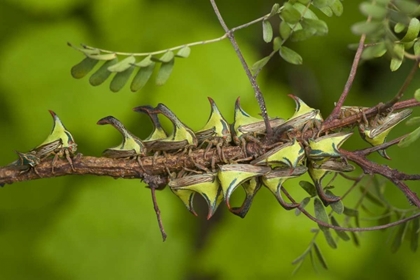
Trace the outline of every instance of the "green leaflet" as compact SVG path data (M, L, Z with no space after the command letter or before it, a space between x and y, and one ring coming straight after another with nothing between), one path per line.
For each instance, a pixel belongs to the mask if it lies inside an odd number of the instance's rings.
M156 63L151 61L151 64L148 65L143 67L140 67L138 71L134 77L130 88L133 92L137 91L144 87L144 86L150 78L152 74L156 64L154 64Z
M134 70L135 67L131 65L132 66L130 66L124 70L116 73L112 80L110 84L110 90L114 92L117 92L121 90L128 81L129 80L131 75ZM108 67L108 71L109 69L111 67Z
M273 29L271 24L268 20L264 20L262 21L263 35L263 40L267 43L271 42L273 38Z
M98 62L98 60L93 59L89 57L85 57L82 61L71 68L71 74L74 78L79 79L85 77L95 66Z
M303 64L303 60L301 56L296 52L291 49L284 46L282 46L281 48L280 46L279 52L280 56L286 61L292 64L299 65ZM296 33L295 31L292 35L292 37L294 36L295 41L296 40L299 39L303 40L308 38L305 34L305 38L302 37L302 38L297 35L294 35Z
M315 217L319 220L325 223L329 224L328 215L326 212L325 208L322 204L320 200L316 197L314 200L314 205ZM325 238L327 242L332 248L336 248L337 246L334 240L328 227L318 224L319 227L323 233Z
M168 80L170 75L172 72L175 60L174 59L170 60L170 61L162 63L158 72L156 79L156 84L159 85L163 85Z
M116 64L118 62L118 58L115 58L115 59L107 61L94 73L92 75L89 79L90 84L93 86L97 86L101 84L110 76L112 72L108 70L108 66L109 67Z

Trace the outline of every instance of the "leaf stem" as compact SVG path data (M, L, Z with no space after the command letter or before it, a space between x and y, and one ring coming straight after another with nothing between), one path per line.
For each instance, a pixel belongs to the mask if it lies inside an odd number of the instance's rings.
M254 24L262 21L268 18L271 14L267 14L263 16L244 24L238 26L233 28L227 32L223 35L219 37L211 39L199 41L189 43L173 47L167 49L150 52L138 53L126 52L122 52L103 49L97 48L90 46L82 44L82 47L88 49L93 50L97 50L103 53L116 54L116 55L140 57L152 55L156 55L163 54L169 51L175 51L181 49L185 47L190 47L199 45L203 45L212 43L219 42L227 38L229 32L232 33L239 30L246 28Z

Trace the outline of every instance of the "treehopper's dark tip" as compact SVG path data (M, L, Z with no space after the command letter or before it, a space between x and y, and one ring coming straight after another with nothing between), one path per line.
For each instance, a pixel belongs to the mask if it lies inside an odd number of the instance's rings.
M52 110L48 110L51 115L53 118L57 117L56 113L53 111Z

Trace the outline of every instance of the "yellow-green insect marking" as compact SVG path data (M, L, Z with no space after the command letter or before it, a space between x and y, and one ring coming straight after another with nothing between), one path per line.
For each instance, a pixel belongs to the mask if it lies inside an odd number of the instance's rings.
M373 146L378 146L382 144L386 141L386 137L393 128L401 122L406 119L411 115L412 111L411 109L406 109L396 113L391 113L384 117L380 118L376 120L372 120L369 124L365 125L361 124L359 127L359 131L363 139L367 142ZM386 159L390 159L385 150L379 150L378 153Z
M77 145L72 135L65 127L57 115L51 110L49 110L54 122L52 131L45 141L35 148L36 149L42 146L52 143L57 143L57 148L61 143L61 148L67 149L69 152L74 153L77 151ZM57 140L61 140L61 142L57 142Z
M224 198L229 209L231 208L230 203L230 197L236 188L248 180L252 178L261 176L267 173L271 170L269 167L257 166L246 164L227 164L225 165L220 165L219 168L218 176L223 192Z
M338 150L341 146L354 132L339 132L332 134L327 135L314 139L308 139L310 150L308 154L309 158L318 160L333 157L340 157L340 154Z
M112 158L122 158L137 157L140 166L143 167L138 156L144 156L146 153L146 149L144 145L141 140L128 131L124 126L119 120L112 116L108 116L101 119L96 123L99 125L111 124L115 128L122 134L123 138L121 144L115 147L107 149L103 152L104 156Z
M234 120L233 127L234 136L233 139L236 144L239 145L241 144L241 140L243 136L251 135L264 134L266 130L264 121L260 118L256 118L251 116L241 108L240 103L240 98L238 97L235 104ZM274 118L269 120L271 127L275 128L281 125L286 121L280 118Z
M214 146L216 147L219 158L221 158L223 162L227 162L223 152L223 147L228 145L232 140L232 136L231 132L230 125L224 118L220 112L216 104L212 98L208 97L211 107L211 113L209 118L205 126L201 129L195 132L200 148L206 145L206 149L204 154L204 158L207 159L207 154L210 149ZM214 165L212 168L215 169Z
M186 207L193 215L197 216L197 214L194 209L193 202L194 197L196 193L196 192L191 190L185 189L178 189L170 188L173 193L178 196Z
M45 141L35 148L33 150L41 159L50 155L55 154L52 164L52 172L54 172L54 165L58 157L64 155L74 171L73 161L72 163L71 157L77 150L77 145L72 135L65 127L57 115L51 110L49 110L54 122L52 130L50 134Z
M330 203L338 201L341 197L332 197L326 194L323 189L322 184L322 180L328 173L333 172L350 172L354 170L354 166L350 165L343 161L336 159L331 159L321 164L317 164L317 163L313 161L309 161L309 165L308 172L314 183L319 197L323 201L324 205L328 205Z
M323 119L319 111L319 110L309 107L307 104L298 97L291 94L287 95L295 100L296 105L295 112L293 116L289 119L293 119L311 112L315 112L314 120L323 121Z
M177 150L188 147L197 147L197 138L192 130L178 119L172 111L163 104L160 103L155 109L155 113L160 113L167 117L173 124L173 131L168 137L164 139L157 140L149 147L155 151L160 151Z
M304 166L300 166L292 169L286 168L275 169L266 174L262 178L263 184L272 192L281 206L288 210L295 208L300 204L291 203L287 203L283 198L281 193L281 189L284 182L288 179L297 177L303 175L308 169Z
M165 131L161 125L157 113L153 107L148 105L143 105L145 106L139 106L134 108L133 110L137 112L142 112L148 115L150 118L152 122L153 126L153 130L151 134L145 139L144 138L143 142L146 146L147 147L153 144L155 141L164 139L168 137L167 133Z
M223 200L223 195L222 190L218 181L215 173L210 173L206 174L191 175L180 178L175 179L170 181L168 185L175 191L183 190L192 191L200 194L204 198L208 205L208 212L207 219L210 219L214 214L220 204ZM193 208L192 199L191 194L186 193L185 197L181 198L189 210L194 214L195 212Z
M302 162L305 157L305 151L303 147L300 142L295 139L291 141L276 147L270 150L266 153L255 159L250 164L259 165L268 165L272 167L281 166L287 166L291 168L295 168L297 166Z
M206 124L203 128L195 132L199 143L201 143L207 139L215 137L224 139L225 142L228 143L232 141L231 133L229 124L222 115L213 99L208 97L211 107L211 112L208 120Z
M262 183L260 179L261 178L253 178L241 184L245 192L245 198L241 206L239 207L233 207L229 208L230 212L242 218L244 218L248 212L251 206L254 197L261 187Z

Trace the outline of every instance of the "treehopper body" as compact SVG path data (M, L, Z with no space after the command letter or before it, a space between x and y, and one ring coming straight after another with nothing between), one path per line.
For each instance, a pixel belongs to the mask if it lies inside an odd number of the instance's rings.
M231 208L229 203L230 197L236 188L243 183L248 180L252 178L261 176L267 173L271 170L269 167L259 166L255 166L247 164L228 164L219 166L218 176L223 192L224 198L226 201L228 207Z
M208 214L207 219L210 219L213 215L222 201L223 201L223 195L216 173L208 173L204 174L190 175L180 178L175 179L170 181L168 185L174 190L189 190L200 194L205 200L208 205Z
M272 192L282 207L288 210L295 208L299 205L292 203L287 203L283 198L281 193L281 189L283 184L286 180L300 176L304 174L309 169L305 166L299 166L295 168L283 168L275 169L266 174L262 177L262 181L264 185Z

